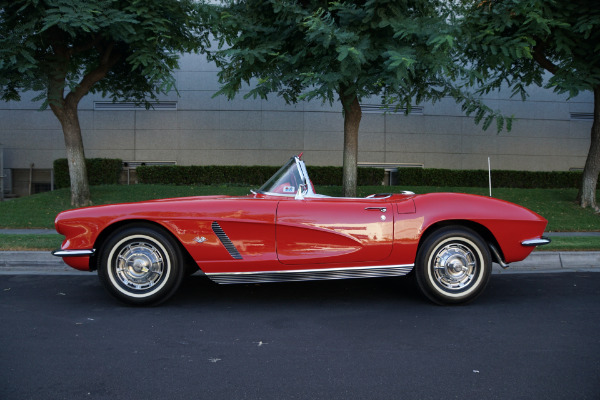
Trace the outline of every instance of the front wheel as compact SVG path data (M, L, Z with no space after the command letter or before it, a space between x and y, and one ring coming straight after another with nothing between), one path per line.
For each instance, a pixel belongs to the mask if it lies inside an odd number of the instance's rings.
M180 285L184 274L183 259L179 246L169 234L157 228L139 225L127 227L116 232L105 244L102 248L98 268L98 273L101 283L114 297L128 304L141 305L154 305L164 301L174 294Z
M437 231L427 238L418 251L415 272L418 284L421 290L429 299L438 304L452 304L465 303L473 300L483 292L490 278L492 261L490 252L488 247L478 234L469 229L461 227L449 227Z

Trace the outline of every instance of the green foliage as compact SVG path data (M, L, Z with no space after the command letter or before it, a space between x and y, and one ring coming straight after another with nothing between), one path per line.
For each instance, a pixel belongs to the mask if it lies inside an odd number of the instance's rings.
M178 65L178 53L196 51L208 43L208 38L198 15L197 1L189 0L134 0L128 1L106 0L11 0L0 2L0 98L4 100L18 100L22 91L31 90L41 92L37 99L45 99L44 107L50 104L60 105L66 89L76 102L89 91L101 93L112 98L140 102L155 99L157 93L166 93L173 88L175 80L171 73Z
M119 99L130 101L151 107L151 100L157 100L160 93L168 94L174 87L175 79L171 73L178 67L178 53L196 51L208 44L208 36L199 17L198 1L193 0L0 0L0 100L20 100L21 93L27 91L39 92L34 101L44 100L40 108L50 107L62 125L71 169L75 169L71 188L73 205L90 204L89 185L85 178L83 145L77 112L79 101L90 92L99 93L115 101Z
M94 158L92 159L85 159L88 176L88 180L91 185L118 184L122 169L122 159L114 159ZM66 158L55 160L53 164L54 172L54 180L56 188L64 188L70 186L70 181L68 163Z
M504 126L504 117L488 107L468 92L466 86L475 83L470 72L457 59L460 37L450 3L436 0L403 1L387 0L369 0L362 2L325 2L318 0L291 2L253 0L237 1L224 1L225 6L213 28L221 43L228 45L209 55L223 69L218 73L222 87L218 93L232 98L242 89L245 97L266 98L269 93L276 93L290 103L305 100L317 99L331 103L339 99L346 109L355 98L360 100L380 96L383 103L393 108L404 108L409 112L412 105L427 101L434 102L450 95L470 113L476 113L478 121L484 120L486 127L496 120L499 130Z
M140 184L205 185L215 185L230 184L252 186L259 186L266 182L279 168L271 166L140 166L136 170ZM308 168L308 172L314 184L327 186L334 185L342 185L342 167L325 167L313 166ZM383 181L384 170L375 168L359 168L358 173L358 181L360 185L377 185Z
M548 71L552 74L545 86L574 97L582 90L592 90L600 84L600 8L596 2L587 0L510 0L500 1L486 0L479 2L463 1L464 7L462 12L465 17L461 25L465 55L474 65L479 72L485 75L489 82L481 88L481 92L488 92L507 84L512 88L514 95L527 96L526 86L532 84L543 85L544 71Z
M488 170L460 170L438 169L404 168L400 168L397 175L397 184L403 186L441 186L464 187L480 187L485 188L489 186ZM524 171L502 170L492 170L492 184L494 188L537 188L541 189L560 188L576 188L581 180L582 172L546 171Z
M505 0L501 1L487 0L475 2L463 0L463 19L461 25L464 41L464 61L472 64L475 71L487 81L477 92L483 94L502 87L509 87L514 95L520 95L524 101L527 96L526 87L531 84L544 85L546 71L551 74L544 86L558 93L568 93L570 97L576 96L580 91L594 91L594 122L592 126L591 141L577 200L582 207L590 207L598 211L595 195L597 182L600 171L600 53L600 9L596 1L582 0Z

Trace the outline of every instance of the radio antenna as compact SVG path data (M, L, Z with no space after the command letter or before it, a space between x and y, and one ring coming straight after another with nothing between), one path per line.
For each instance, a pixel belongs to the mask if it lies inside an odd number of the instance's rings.
M492 186L491 169L491 165L490 158L488 155L488 168L489 186L489 196L492 197Z

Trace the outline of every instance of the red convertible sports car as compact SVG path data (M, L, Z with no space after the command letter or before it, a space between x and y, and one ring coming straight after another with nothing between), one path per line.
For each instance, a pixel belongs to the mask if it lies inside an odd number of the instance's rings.
M506 268L509 263L525 259L535 246L550 242L542 236L547 221L536 213L517 205L488 197L451 193L435 193L416 195L410 192L399 194L376 194L361 198L339 198L316 194L301 155L293 157L257 191L244 197L210 196L158 200L83 208L60 213L55 220L56 230L66 237L60 249L53 252L73 268L88 271L97 270L101 282L112 295L127 303L143 305L160 303L175 293L185 275L200 269L209 279L222 284L400 276L413 272L419 287L431 301L441 304L468 302L481 294L489 281L493 261Z

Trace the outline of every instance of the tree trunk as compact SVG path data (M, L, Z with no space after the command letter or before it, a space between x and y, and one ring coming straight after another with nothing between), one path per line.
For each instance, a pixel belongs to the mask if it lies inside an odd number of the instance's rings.
M591 131L591 141L581 183L580 189L577 197L577 201L580 206L584 208L591 207L598 213L600 210L596 203L596 191L598 178L600 171L600 86L594 87L594 119Z
M357 167L358 145L358 138L360 122L362 117L362 111L356 94L345 95L343 87L340 94L344 107L344 138L343 161L343 188L344 196L349 197L357 197Z
M98 60L98 66L84 75L78 85L70 90L68 95L64 96L64 91L72 57L79 50L65 46L64 33L56 28L50 38L50 44L54 50L51 67L48 71L49 84L48 89L48 99L50 107L62 125L68 161L71 190L71 206L80 207L91 205L91 198L85 162L84 150L77 108L82 97L86 95L95 84L106 76L109 70L118 62L121 57L120 53L114 51L114 42L105 43L101 46L101 36L92 37L90 42L83 45L81 51L95 46L101 50Z
M82 207L91 205L91 199L87 175L87 171L80 125L78 120L77 105L70 105L67 103L62 107L51 106L54 113L61 123L64 135L69 171L71 190L71 205L74 207Z

